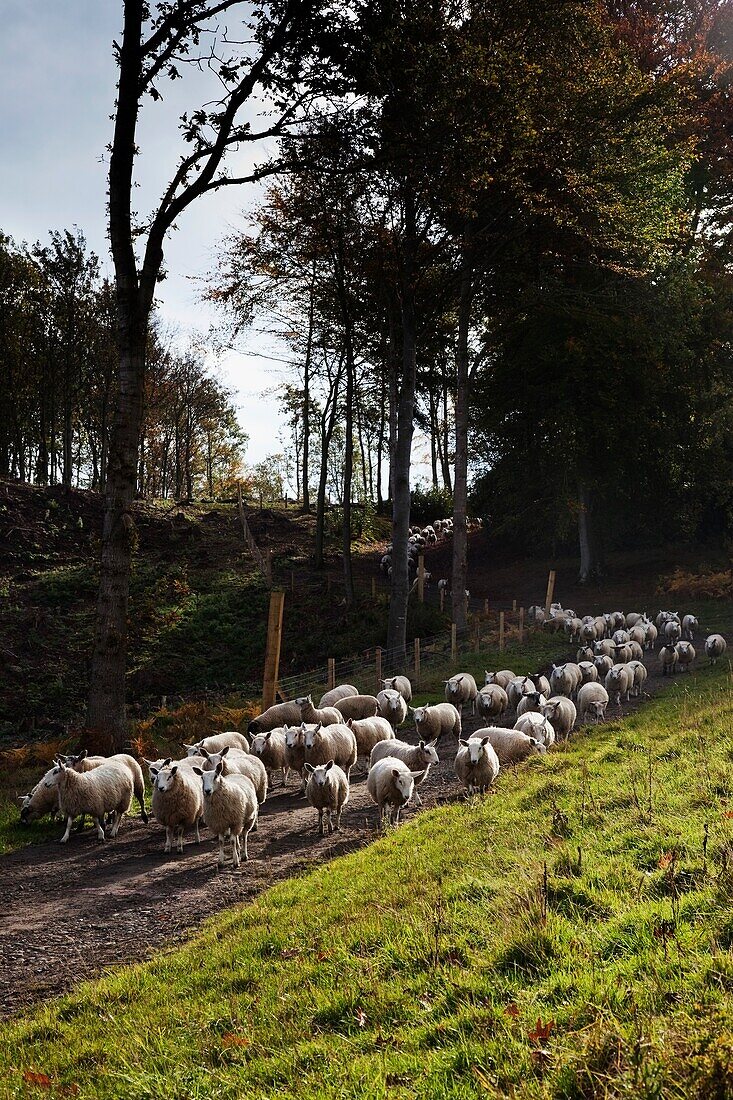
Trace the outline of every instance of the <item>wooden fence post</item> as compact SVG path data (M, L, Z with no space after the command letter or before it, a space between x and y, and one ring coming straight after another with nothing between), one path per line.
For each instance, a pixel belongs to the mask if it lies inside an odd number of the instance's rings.
M474 619L474 643L473 647L475 652L478 652L480 648L480 620L477 615Z
M445 587L441 587L439 593L440 604L440 608L441 614L444 610Z
M375 676L376 688L375 695L378 695L383 688L382 677L382 647L377 647L375 651Z
M484 601L484 613L488 618L489 612L489 601L487 597Z
M519 614L519 641L522 645L524 641L524 631L525 611L524 607L520 607Z
M264 711L274 704L278 677L281 642L284 601L284 591L271 591L269 608L263 691L262 707Z
M499 648L500 652L503 652L505 643L505 614L502 610L499 615Z
M335 665L335 658L329 657L327 665L327 690L331 690L336 686Z
M420 603L424 603L425 566L424 561L424 555L419 553L418 558L418 599Z
M414 640L414 680L416 685L418 684L420 677L420 640L417 636Z
M549 571L545 605L545 612L546 618L549 618L550 612L550 607L553 600L555 583L555 578L556 574L554 569Z
M451 657L454 662L457 657L457 628L455 623L451 623Z
M517 609L517 603L516 599L513 599L512 604L512 609L513 613L516 613Z

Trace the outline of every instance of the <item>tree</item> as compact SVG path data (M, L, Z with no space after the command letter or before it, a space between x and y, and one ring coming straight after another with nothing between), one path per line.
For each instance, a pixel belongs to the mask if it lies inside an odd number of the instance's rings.
M100 575L87 721L89 727L106 730L118 746L126 739L125 683L129 578L135 535L130 505L135 490L144 390L147 334L156 285L162 272L165 238L188 207L208 192L257 180L269 170L262 164L241 177L227 173L224 160L230 150L282 132L296 114L304 68L312 57L315 0L285 0L252 9L238 0L162 0L153 6L142 0L124 0L122 40L114 46L119 73L109 173L109 230L115 273L119 364L117 400L110 440ZM180 78L180 65L187 63L206 64L220 84L220 100L183 114L180 125L188 150L182 155L158 205L142 223L136 221L132 208L138 121L143 97L160 100L159 83ZM258 134L241 115L258 94L273 104L273 122ZM217 28L215 19L226 15L244 18L246 49Z

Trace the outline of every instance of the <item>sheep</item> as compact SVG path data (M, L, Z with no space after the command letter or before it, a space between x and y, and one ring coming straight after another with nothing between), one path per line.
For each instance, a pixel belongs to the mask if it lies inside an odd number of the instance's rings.
M311 695L297 698L295 702L299 709L299 721L315 725L333 725L342 724L343 716L336 707L314 708Z
M638 661L643 661L644 650L641 644L632 639L628 644L631 654L631 660Z
M225 864L224 844L227 837L231 839L232 865L235 869L240 866L242 849L244 861L248 861L248 835L256 828L258 816L258 800L254 785L246 775L234 773L225 775L221 761L213 770L193 769L202 778L203 812L204 821L219 841L218 867L223 868Z
M666 644L659 649L659 659L663 676L674 674L679 658L677 650L674 644Z
M609 624L612 632L618 629L623 629L625 625L625 613L618 611L616 612L611 612L609 616Z
M319 835L324 836L324 815L329 835L341 831L340 822L342 810L349 798L350 788L348 779L343 770L331 759L327 763L316 766L306 762L305 769L309 776L305 791L307 800L318 812ZM335 827L332 819L335 814Z
M598 670L592 660L580 662L578 666L580 668L582 677L582 685L598 681L599 675Z
M183 833L185 828L193 826L195 830L196 842L200 844L199 822L203 815L203 788L194 771L175 764L160 769L150 768L153 779L152 812L157 821L166 828L165 854L171 852L174 835L177 839L177 851L183 853Z
M304 741L306 728L305 723L299 726L292 726L285 729L287 760L290 770L295 771L301 776L301 791L304 791L306 782L304 766L305 758L305 745Z
M598 671L599 680L605 677L607 673L613 666L614 662L612 658L605 654L603 655L597 655L594 659L594 665Z
M689 672L689 669L696 656L696 652L691 642L687 641L679 641L676 646L679 667L682 672Z
M468 794L479 793L483 794L496 778L500 769L499 759L487 736L480 738L459 739L459 747L455 760L455 769L456 775L466 789Z
M625 621L625 625L627 629L633 628L644 616L640 613L632 612L626 614Z
M342 715L342 720L355 719L360 720L374 717L379 714L379 706L377 698L371 695L358 695L344 698L335 705L335 709Z
M447 702L453 704L462 715L463 705L471 703L471 714L475 716L476 706L477 686L474 677L467 673L458 673L445 682L445 697Z
M595 643L594 647L594 654L597 656L602 655L610 657L613 657L614 653L614 643L609 639L603 639Z
M560 694L570 696L578 687L582 679L582 675L577 665L568 663L558 666L553 664L550 679L550 685L552 694L556 695Z
M626 665L620 664L615 664L607 673L604 681L605 687L610 697L614 697L616 703L620 708L622 695L628 701L631 686L633 679L633 673L629 673Z
M601 683L590 682L580 688L577 698L579 720L583 722L589 714L593 715L594 721L605 721L605 713L609 700L609 694Z
M115 754L109 757L99 756L89 756L86 749L77 754L57 757L79 773L84 773L97 768L101 765L114 762L126 767L132 775L134 796L139 805L141 818L144 823L148 823L148 816L145 805L145 794L143 773L140 764L131 755L123 753Z
M66 820L66 829L59 843L68 843L72 822L76 817L88 814L93 818L99 840L106 839L103 823L107 814L112 814L110 837L116 837L122 818L129 810L133 795L134 784L131 772L124 764L113 762L99 766L85 773L80 773L60 761L54 767L51 780L43 780L47 784L56 785L60 813Z
M643 647L646 642L646 628L643 623L640 621L629 630L630 642Z
M517 718L528 712L540 712L542 708L547 701L547 697L543 693L537 692L532 692L523 696L518 703L516 710Z
M641 696L642 687L646 680L648 675L646 667L641 660L634 660L628 663L627 668L632 674L633 680L631 688L631 694L635 697Z
M506 669L496 672L485 671L485 685L496 683L506 690L510 681L516 678L516 673Z
M397 690L391 689L384 689L377 697L379 708L379 712L382 717L388 720L394 729L401 725L407 718L408 710L408 705L404 698Z
M591 621L582 623L580 631L580 642L585 644L594 643L598 635L595 622L592 619Z
M206 758L202 755L188 756L178 760L174 760L170 757L166 758L160 758L156 760L149 760L144 758L144 762L148 767L151 783L154 783L154 773L172 764L191 771L195 767L203 767Z
M335 687L327 691L321 698L318 705L319 708L333 707L345 698L359 695L358 689L352 685L348 684L343 684Z
M203 750L211 753L215 753L226 747L235 748L246 753L250 751L250 743L245 736L235 731L229 731L207 737L194 744L183 744L188 756L201 755Z
M262 760L257 756L247 753L243 753L236 749L226 747L216 753L204 753L205 762L203 766L204 771L214 770L221 762L223 775L238 774L246 775L252 783L256 792L259 804L263 804L267 797L268 783L267 770Z
M510 706L516 710L523 695L529 694L535 691L535 685L531 679L527 676L517 676L507 686L506 690Z
M369 757L375 744L387 741L394 741L395 737L394 731L388 720L376 716L360 720L349 719L346 724L355 736L357 745L357 756Z
M305 751L304 762L315 766L325 763L331 758L343 769L348 780L357 758L357 743L355 735L346 725L340 724L324 727L318 723L316 726L307 728L304 735L304 743Z
M711 665L714 665L727 649L727 643L724 637L719 634L712 634L705 640L705 653L709 660Z
M438 764L439 760L435 741L427 742L421 739L416 747L400 740L396 740L377 743L372 750L370 758L370 769L378 761L388 756L398 758L410 769L419 773L419 777L416 781L416 785L420 785L426 778L432 764ZM415 798L418 805L422 805L422 801L416 789Z
M47 814L57 815L59 811L59 803L55 768L50 768L27 795L19 796L20 806L20 823L26 825L43 817Z
M481 718L487 719L499 717L508 709L508 697L506 691L498 684L485 685L478 693L476 703L478 713Z
M625 644L630 641L630 635L628 631L624 629L617 629L612 636L612 641L616 647L617 646Z
M614 664L627 664L632 658L632 651L630 645L626 643L614 645Z
M266 769L269 784L272 782L272 773L281 770L283 778L282 786L286 787L290 769L290 764L286 739L286 729L277 729L272 731L255 735L250 748L251 754L259 758Z
M538 604L534 603L527 611L527 621L530 625L541 626L545 620L545 609Z
M553 726L543 714L535 712L528 712L517 718L513 728L542 742L546 747L550 747L555 741L555 732Z
M607 622L604 616L600 615L595 617L594 622L596 629L596 639L600 640L606 637L608 626Z
M401 808L413 797L415 779L420 778L421 772L413 772L399 759L389 756L375 762L369 772L367 779L367 789L372 799L378 806L378 818L379 826L383 824L388 806L390 823L398 825Z
M417 708L411 708L416 729L419 737L425 740L439 740L446 734L453 734L457 739L461 734L461 715L452 703L440 703L435 705L429 705Z
M406 703L410 703L412 699L412 690L411 683L408 677L403 675L400 675L383 679L383 685L385 689L397 691L405 701Z
M486 727L476 731L474 737L480 739L487 737L496 753L501 767L520 763L532 755L541 754L546 754L547 748L543 741L517 730L510 730L499 727Z
M535 691L548 697L550 696L551 690L549 680L542 674L538 673L536 674L531 674L529 678L533 682Z
M658 630L654 623L650 622L644 622L645 632L645 637L644 648L647 650L653 650L658 639Z
M666 643L674 645L680 640L682 633L682 629L680 623L675 620L669 620L664 625L664 636Z
M248 726L248 733L252 735L285 726L299 724L301 720L300 706L294 701L289 701L284 703L276 704L270 707L250 722Z
M691 614L686 614L682 620L682 631L684 639L691 642L694 640L694 632L699 629L699 623L697 618Z
M549 699L541 709L541 713L551 724L556 736L567 738L575 725L577 713L575 704L569 699L563 696L554 696Z

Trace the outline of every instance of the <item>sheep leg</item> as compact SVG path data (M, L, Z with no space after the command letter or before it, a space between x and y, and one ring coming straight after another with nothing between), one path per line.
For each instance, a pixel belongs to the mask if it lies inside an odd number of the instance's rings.
M223 868L225 865L225 839L224 834L219 834L219 851L218 864L219 868Z
M136 796L140 807L140 813L141 819L143 823L147 824L149 820L145 805L144 794L139 794Z
M93 817L93 821L96 827L98 839L103 840L105 839L105 834L103 826L102 821L99 817Z
M184 827L180 825L177 828L177 849L179 854L182 854L184 849L184 843L183 839Z
M166 826L166 840L164 848L164 853L170 853L172 849L173 830L170 826Z
M326 817L327 823L328 835L332 835L333 831L332 815L329 807L326 811Z
M243 851L243 858L245 862L249 861L248 850L248 835L250 830L245 827L241 835L240 846L240 852Z
M340 807L336 812L336 818L335 831L340 833L341 831L340 823L342 810Z
M422 806L423 804L422 800L419 794L415 788L414 793L414 795L415 801L418 806Z
M240 865L240 846L239 837L232 833L232 864L234 868L238 868Z
M65 832L59 842L63 844L68 842L69 837L73 820L73 816L67 816L67 823Z
M195 835L196 843L200 845L201 841L199 827L201 819L197 819L195 823ZM182 837L183 831L181 828L181 851L183 850L182 841Z
M116 837L122 815L118 811L114 811L111 816L112 818L112 822L110 830L110 837L112 838Z

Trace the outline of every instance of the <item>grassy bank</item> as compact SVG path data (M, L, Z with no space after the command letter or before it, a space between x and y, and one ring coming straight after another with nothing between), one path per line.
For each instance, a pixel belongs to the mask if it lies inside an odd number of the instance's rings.
M733 918L733 786L732 775L733 690L725 672L703 670L696 679L681 680L634 717L580 734L566 747L516 772L502 774L495 795L420 814L369 848L267 891L253 904L209 922L194 942L143 965L120 970L1 1029L1 1096L71 1095L99 1098L331 1098L604 1097L728 1097L733 1092Z

